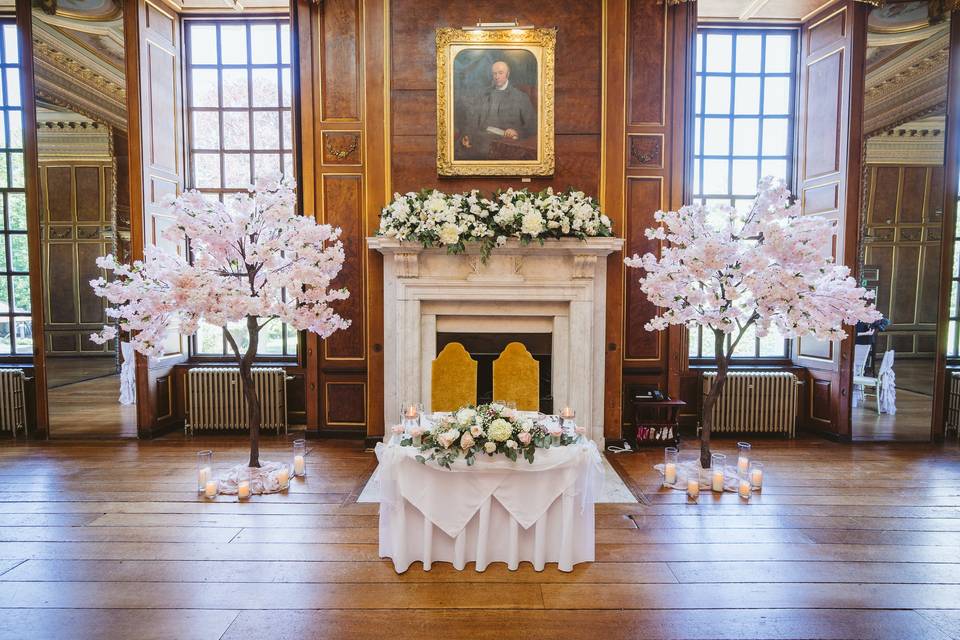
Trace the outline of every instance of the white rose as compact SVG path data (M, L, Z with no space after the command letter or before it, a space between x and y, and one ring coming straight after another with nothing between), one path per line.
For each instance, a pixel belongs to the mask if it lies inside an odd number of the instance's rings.
M543 230L543 218L539 211L534 210L524 214L522 218L521 227L521 231L524 233L535 236L539 235Z
M527 418L522 421L521 426L521 430L524 432L530 432L533 427L533 422L531 418Z
M474 437L480 437L483 433L483 429L479 423L474 423L470 428L470 434Z
M469 424L473 421L476 416L476 411L472 409L468 408L463 408L456 413L456 418L459 423L465 426Z
M484 450L489 454L493 454L496 450L496 443L492 442L493 441L489 441L484 444Z
M508 440L505 444L507 448L512 449L516 449L517 445L516 441L512 440Z

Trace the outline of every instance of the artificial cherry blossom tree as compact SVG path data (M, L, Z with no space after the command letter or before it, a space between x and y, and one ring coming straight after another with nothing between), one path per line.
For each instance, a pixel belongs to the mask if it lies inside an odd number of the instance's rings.
M253 384L252 367L258 348L260 331L272 321L284 322L298 330L307 330L325 338L350 324L331 309L330 302L347 298L347 290L329 288L342 266L345 256L338 229L316 223L312 217L297 215L293 183L272 179L260 180L250 194L237 194L220 203L192 190L167 203L173 223L164 234L167 248L148 246L144 260L129 265L119 264L111 254L97 260L98 266L114 273L111 279L99 278L90 282L96 294L112 303L105 313L118 321L91 337L100 344L117 336L117 327L132 334L131 343L135 350L149 356L162 355L165 335L171 330L185 336L194 334L202 322L222 328L239 368L247 408L250 439L249 467L260 467L259 454L260 404ZM244 322L249 342L243 352L228 326Z
M727 205L691 205L672 212L655 212L659 227L645 230L647 238L665 241L658 257L652 253L625 259L626 265L642 269L641 289L658 308L658 314L644 325L647 331L660 331L671 325L702 328L714 335L717 377L703 403L700 466L709 467L713 408L725 384L730 361L740 341L753 329L760 338L774 331L787 338L810 336L825 340L846 338L843 325L874 321L881 316L870 301L872 294L857 286L847 267L835 264L831 258L832 222L821 217L801 214L800 209L789 204L790 194L782 180L767 177L759 183L759 193L745 214Z

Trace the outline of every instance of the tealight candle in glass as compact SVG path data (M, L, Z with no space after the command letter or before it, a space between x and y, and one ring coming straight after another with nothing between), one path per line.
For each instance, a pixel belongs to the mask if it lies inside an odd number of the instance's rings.
M245 468L238 471L237 494L239 500L245 500L249 498L251 494L250 479L250 473L248 468Z
M204 450L197 453L197 490L198 494L205 494L207 482L213 478L213 450Z
M726 454L711 454L711 487L712 491L722 493L724 490L724 473Z
M289 469L286 464L282 464L279 470L275 473L275 477L279 486L281 490L288 488L290 475Z
M401 420L405 423L408 421L417 421L422 410L421 404L409 401L403 403L401 406Z
M746 474L741 474L738 478L738 494L741 499L749 500L751 496L751 485L749 479Z
M293 476L305 477L306 475L305 457L306 453L305 439L296 439L293 443Z
M753 490L758 491L762 491L763 477L763 464L756 461L750 461L750 483Z
M746 475L749 470L749 464L751 452L751 444L744 442L737 442L738 454L737 469L739 474Z
M664 476L663 483L666 485L675 485L677 481L678 448L674 447L666 447L664 451Z

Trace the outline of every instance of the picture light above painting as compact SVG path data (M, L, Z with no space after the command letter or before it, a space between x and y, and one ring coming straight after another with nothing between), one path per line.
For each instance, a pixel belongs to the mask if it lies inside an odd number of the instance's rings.
M554 70L556 29L479 29L439 28L436 34L437 56L437 171L443 176L540 176L553 174L555 163L554 140Z

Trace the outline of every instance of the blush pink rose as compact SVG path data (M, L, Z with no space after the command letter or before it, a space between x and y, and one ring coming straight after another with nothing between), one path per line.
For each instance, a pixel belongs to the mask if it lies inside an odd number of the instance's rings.
M527 432L521 432L518 436L519 441L524 445L529 445L532 439L531 433Z

